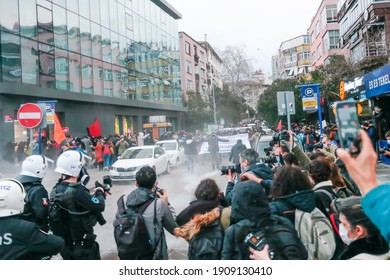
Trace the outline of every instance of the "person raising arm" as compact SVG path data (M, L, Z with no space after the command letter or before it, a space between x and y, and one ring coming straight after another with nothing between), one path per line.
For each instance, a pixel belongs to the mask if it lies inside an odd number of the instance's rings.
M368 135L365 131L361 130L360 134L362 142L360 154L356 157L352 157L345 149L337 149L337 154L342 161L344 162L349 174L360 190L363 197L362 202L363 210L370 219L378 228L387 242L390 242L390 225L388 221L390 220L390 182L386 182L380 185L377 178L376 169L377 155L371 143L371 141Z

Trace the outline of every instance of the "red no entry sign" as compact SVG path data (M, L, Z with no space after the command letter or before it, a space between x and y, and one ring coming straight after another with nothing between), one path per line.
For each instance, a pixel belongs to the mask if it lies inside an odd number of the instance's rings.
M32 103L27 103L22 105L19 109L17 114L18 120L20 124L21 125L26 128L33 128L39 125L41 122L43 118L43 113L41 108L39 105Z

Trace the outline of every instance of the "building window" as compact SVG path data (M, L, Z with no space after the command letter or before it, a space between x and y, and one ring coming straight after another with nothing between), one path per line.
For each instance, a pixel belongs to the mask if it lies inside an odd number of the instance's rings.
M303 36L304 42L304 44L310 44L310 36L309 35L305 35Z
M187 61L186 64L186 69L187 73L192 74L192 65L190 61Z
M204 68L201 68L201 77L202 79L206 79L206 72Z
M201 61L205 61L205 53L202 51L200 51L200 59Z
M322 57L322 53L323 53L322 49L322 45L320 45L317 47L317 51L318 59Z
M190 43L186 42L185 43L185 50L186 54L191 55L191 50Z
M338 41L339 43L339 30L330 30L329 33L329 48L332 49L339 48Z
M326 22L328 23L337 22L337 5L330 5L326 6Z
M193 85L192 80L187 80L187 91L192 91L193 89Z
M319 20L316 24L315 31L315 36L317 37L320 33L320 22Z
M305 60L310 59L310 52L303 52L299 54L299 59L301 60Z

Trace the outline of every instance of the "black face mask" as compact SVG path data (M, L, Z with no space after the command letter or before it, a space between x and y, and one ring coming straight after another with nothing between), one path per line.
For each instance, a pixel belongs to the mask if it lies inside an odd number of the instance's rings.
M82 167L80 173L79 177L77 181L81 183L84 186L86 186L88 183L90 179L90 177L88 173L86 168L84 167Z

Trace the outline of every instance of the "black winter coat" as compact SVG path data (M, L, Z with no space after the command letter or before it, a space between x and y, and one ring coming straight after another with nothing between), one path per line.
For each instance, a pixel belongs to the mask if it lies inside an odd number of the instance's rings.
M197 200L190 203L191 204L177 216L176 221L179 227L174 230L174 234L187 240L189 244L188 253L188 260L217 260L221 259L221 254L224 236L224 230L220 221L222 208L218 201Z
M231 149L230 155L229 157L229 161L234 161L232 162L236 164L239 163L239 156L241 152L247 149L247 148L244 144L240 143L236 143Z
M26 202L22 216L24 220L25 219L34 222L38 224L40 228L46 232L49 230L49 196L48 192L41 183L41 179L34 177L23 175L19 175L16 179L23 184L26 192L25 202Z
M36 223L22 219L17 216L12 216L8 217L0 217L0 235L1 239L0 254L0 260L37 260L49 256L58 254L64 246L64 241L61 237L54 235L50 235L43 232Z

